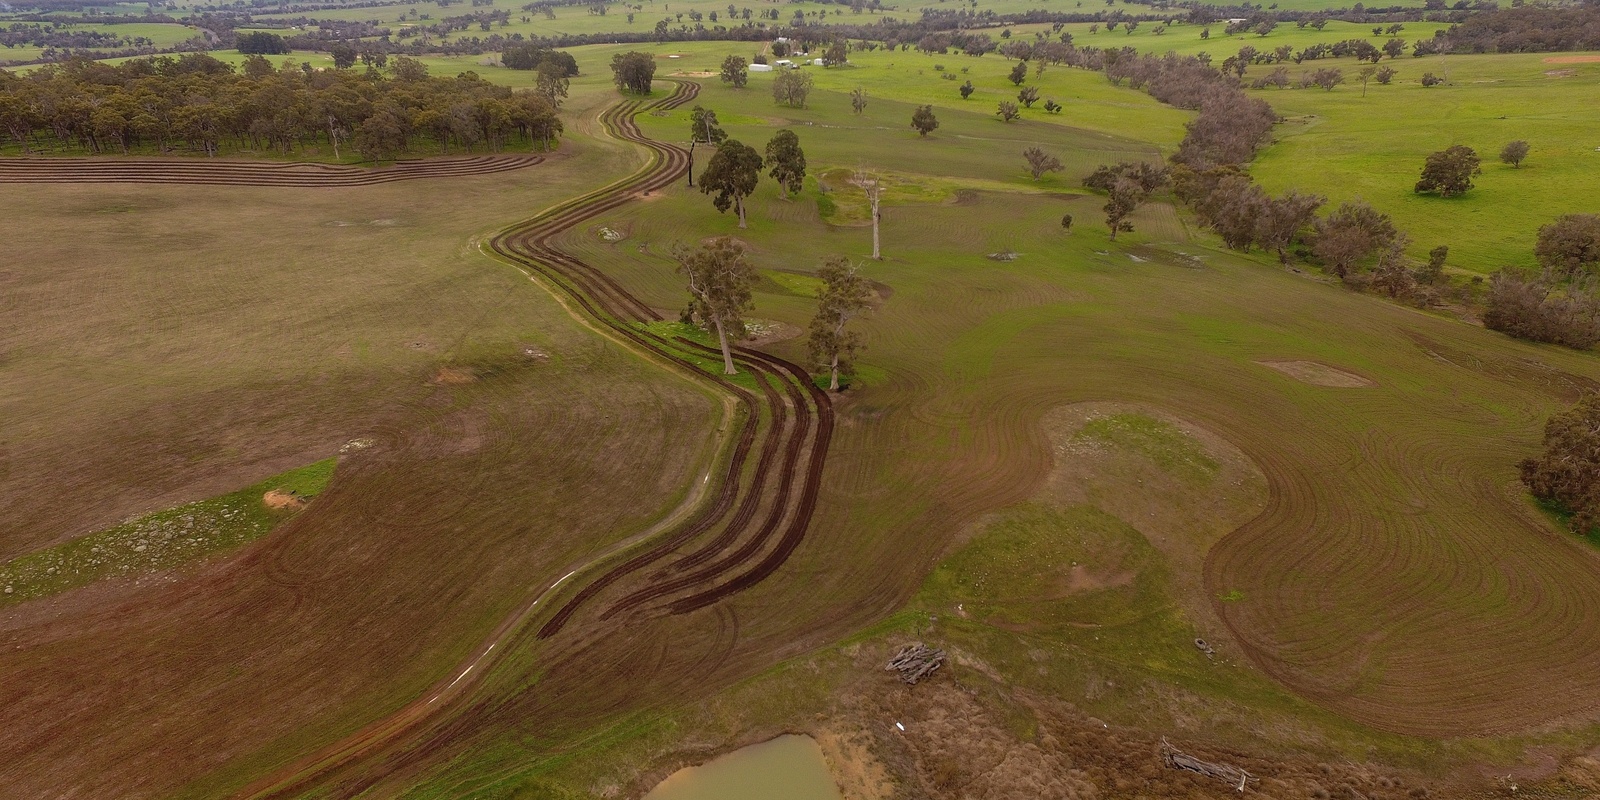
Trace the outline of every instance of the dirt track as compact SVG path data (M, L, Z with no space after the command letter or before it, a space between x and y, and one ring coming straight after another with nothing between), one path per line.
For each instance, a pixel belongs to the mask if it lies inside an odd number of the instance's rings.
M626 578L658 563L662 567L629 587L632 591L611 604L598 619L605 622L625 613L681 614L703 608L758 583L780 567L803 539L813 512L833 421L830 401L797 365L742 347L735 356L743 372L757 376L761 391L753 393L695 366L681 354L699 347L684 340L670 341L640 330L629 323L660 320L660 316L599 269L552 247L549 240L578 224L677 180L688 164L685 150L642 137L632 117L646 110L674 108L695 98L698 84L677 81L672 95L648 105L633 101L610 108L600 119L613 135L649 149L654 157L648 166L624 180L551 209L494 237L487 246L564 294L595 323L701 379L712 381L733 395L741 408L740 425L711 502L647 542L644 550L588 578L582 574L610 559L607 552L528 599L467 661L407 707L247 787L239 796L290 797L317 785L324 777L396 743L455 698L463 698L492 667L492 650L516 635L541 601L571 587L581 587L537 631L539 640L557 636L601 597ZM588 638L617 630L606 624L603 632L580 625L580 636ZM674 561L671 556L709 534L712 538Z
M497 659L520 640L561 638L546 654L559 660L619 631L627 617L675 615L703 608L758 583L782 565L804 537L812 515L833 422L830 400L797 365L743 347L735 353L742 372L756 377L756 392L699 369L690 359L704 356L691 341L662 339L631 324L661 318L602 271L549 245L554 237L587 220L680 179L688 163L686 150L646 139L632 121L635 114L682 105L698 95L697 83L673 80L673 93L659 101L618 103L600 116L610 134L649 150L651 162L636 173L609 186L562 203L493 237L487 248L528 272L594 325L698 379L725 389L739 410L725 434L732 440L725 457L687 497L685 508L642 535L594 555L552 584L527 587L529 593L468 657L411 702L384 717L248 785L241 795L281 797L324 784L330 776L396 747L430 750L438 727L473 713L459 702L449 715L438 714L455 700L465 701L493 670ZM544 160L536 155L406 162L378 170L328 166L212 161L77 159L17 159L0 162L0 183L136 183L303 187L357 186L421 178L483 174L531 166ZM556 600L564 603L539 628L530 628ZM718 614L729 636L738 624ZM335 778L343 790L352 788L342 775Z

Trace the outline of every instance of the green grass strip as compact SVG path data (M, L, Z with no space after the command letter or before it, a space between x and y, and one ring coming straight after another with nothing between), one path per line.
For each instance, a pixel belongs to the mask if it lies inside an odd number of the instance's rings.
M0 566L0 608L75 588L106 578L137 576L168 569L207 555L236 548L263 535L295 514L295 509L270 509L262 496L273 489L308 499L324 490L334 471L336 459L330 458L277 475L240 491L161 511L155 512L47 549L22 556Z

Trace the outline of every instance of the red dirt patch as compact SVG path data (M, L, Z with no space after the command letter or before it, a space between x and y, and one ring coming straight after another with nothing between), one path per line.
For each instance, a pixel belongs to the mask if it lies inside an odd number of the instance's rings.
M268 507L276 510L295 509L303 508L307 503L306 498L280 490L275 489L267 492L263 495L263 501Z
M445 366L440 368L432 379L432 383L440 385L462 385L474 382L476 378L470 370L458 367Z

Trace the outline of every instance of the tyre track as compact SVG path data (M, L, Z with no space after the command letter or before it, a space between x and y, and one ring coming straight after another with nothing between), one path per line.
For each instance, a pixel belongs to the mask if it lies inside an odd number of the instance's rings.
M577 225L677 180L688 166L688 151L644 136L633 120L638 113L676 108L696 98L698 83L674 81L673 94L653 103L623 102L602 113L601 122L613 136L648 150L650 163L629 177L556 206L489 239L486 248L537 276L596 324L667 363L728 393L740 413L731 450L708 502L690 492L692 511L597 555L536 592L463 662L408 706L249 785L240 796L281 798L332 782L342 787L363 784L347 774L373 762L380 773L398 748L411 748L414 756L429 751L429 719L469 695L502 654L522 644L518 635L559 595L577 589L538 629L536 640L550 639L578 620L582 639L617 632L617 625L604 622L622 611L654 606L656 613L682 614L711 605L769 578L803 540L814 510L833 422L831 403L800 366L747 348L736 348L736 361L759 389L754 392L696 365L706 349L653 334L634 323L658 321L662 317L600 269L558 249L551 241ZM648 576L624 601L596 619L581 615L592 601L648 567L663 563L664 568ZM668 579L727 552L737 544L736 550L684 578ZM671 556L709 534L711 539L675 562ZM759 528L754 524L764 506L767 512ZM729 608L721 620L736 620Z

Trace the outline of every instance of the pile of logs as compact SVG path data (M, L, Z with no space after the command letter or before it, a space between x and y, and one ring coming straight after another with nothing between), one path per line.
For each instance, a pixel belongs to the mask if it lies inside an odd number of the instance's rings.
M919 642L902 647L884 668L888 671L898 671L902 680L909 685L914 685L937 670L947 660L944 650L933 649Z
M1163 736L1160 753L1163 764L1170 768L1184 770L1225 781L1237 791L1243 792L1247 784L1256 779L1243 769L1227 765L1208 762L1186 754L1174 747Z

